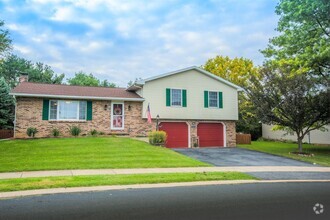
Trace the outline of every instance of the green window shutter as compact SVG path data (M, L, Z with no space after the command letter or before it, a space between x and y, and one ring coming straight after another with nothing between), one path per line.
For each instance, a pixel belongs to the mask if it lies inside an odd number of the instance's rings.
M42 120L48 120L49 118L49 99L44 99L43 102L43 107L42 116Z
M222 92L219 92L218 97L219 95L219 108L223 108L223 96Z
M182 90L182 99L183 97L182 105L183 107L187 107L187 91L186 90Z
M166 88L166 106L171 106L171 99L170 94L171 96L171 90L168 88Z
M92 101L87 101L87 120L92 120Z
M204 107L207 108L208 108L208 94L209 96L208 91L204 91Z

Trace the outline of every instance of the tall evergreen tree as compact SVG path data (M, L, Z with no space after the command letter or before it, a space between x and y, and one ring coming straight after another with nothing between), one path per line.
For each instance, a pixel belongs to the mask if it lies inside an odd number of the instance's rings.
M0 77L0 129L6 129L11 128L13 127L14 113L14 100L12 96L10 94L9 96L10 88L3 77Z

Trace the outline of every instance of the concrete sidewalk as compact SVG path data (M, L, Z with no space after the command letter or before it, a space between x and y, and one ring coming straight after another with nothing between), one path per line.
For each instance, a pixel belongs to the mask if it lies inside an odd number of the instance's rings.
M0 173L0 179L26 178L33 177L40 177L63 176L71 176L94 175L105 175L128 174L137 174L160 173L181 173L204 172L225 172L232 171L248 173L267 172L330 172L330 167L294 166L237 166L233 167L198 167L176 168L149 168L127 169L99 169L77 170L63 170L41 171L34 171L14 172Z

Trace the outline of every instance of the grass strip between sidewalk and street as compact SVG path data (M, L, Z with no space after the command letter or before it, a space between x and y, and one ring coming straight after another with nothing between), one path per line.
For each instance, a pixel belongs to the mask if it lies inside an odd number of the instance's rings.
M120 185L143 184L162 183L185 182L203 181L220 180L254 180L257 179L247 174L236 172L205 172L201 173L162 173L146 174L112 175L77 176L63 177L48 177L28 178L8 179L0 180L0 192L18 191L25 190L70 187L81 187L113 185Z

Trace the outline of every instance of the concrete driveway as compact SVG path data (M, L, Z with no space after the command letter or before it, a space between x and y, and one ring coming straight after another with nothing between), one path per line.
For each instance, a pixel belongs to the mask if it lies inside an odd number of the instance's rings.
M210 164L217 166L315 166L312 164L308 163L273 155L255 151L239 148L197 148L199 149L185 148L186 149L180 148L182 149L174 149L175 151L188 156Z

